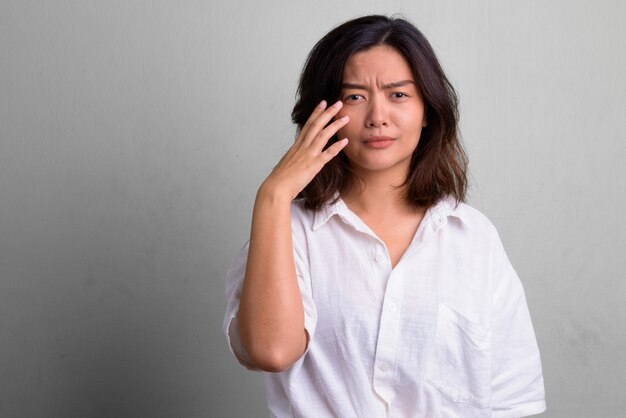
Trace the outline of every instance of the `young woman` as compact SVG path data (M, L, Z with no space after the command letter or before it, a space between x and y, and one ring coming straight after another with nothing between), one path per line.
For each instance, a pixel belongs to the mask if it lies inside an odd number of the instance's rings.
M291 115L299 128L298 138L257 191L250 240L237 257L226 282L228 305L224 325L233 353L247 368L265 371L268 406L273 417L520 417L545 411L544 391L540 357L521 283L506 256L494 227L482 214L462 203L465 197L467 160L457 134L457 98L426 39L413 25L402 19L368 15L342 24L322 38L310 53L301 77L298 100Z

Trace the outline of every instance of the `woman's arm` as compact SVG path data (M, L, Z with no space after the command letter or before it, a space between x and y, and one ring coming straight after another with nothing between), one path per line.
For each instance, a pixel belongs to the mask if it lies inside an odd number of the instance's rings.
M338 142L323 150L329 139L347 123L347 118L338 119L324 128L341 108L341 101L327 109L323 101L313 112L292 146L258 190L254 207L248 257L237 320L241 341L253 364L261 370L275 372L287 369L304 353L307 345L307 336L304 326L304 312L294 264L291 223L291 202L322 168L329 161L339 153L347 143L347 138Z

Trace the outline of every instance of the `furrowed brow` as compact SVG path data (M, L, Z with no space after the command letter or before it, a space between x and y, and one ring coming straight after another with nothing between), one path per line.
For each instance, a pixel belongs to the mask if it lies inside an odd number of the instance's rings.
M366 90L366 87L363 85L356 84L352 83L342 83L341 88L344 89L355 89Z
M403 81L394 82L383 85L383 89L388 89L392 88L403 87L407 85L411 84L415 85L415 82L411 80L401 80Z
M415 82L412 80L404 80L390 83L382 85L382 89L387 89L401 87L411 84L415 85ZM342 83L341 88L344 89L354 89L367 90L366 86L358 84L352 83Z

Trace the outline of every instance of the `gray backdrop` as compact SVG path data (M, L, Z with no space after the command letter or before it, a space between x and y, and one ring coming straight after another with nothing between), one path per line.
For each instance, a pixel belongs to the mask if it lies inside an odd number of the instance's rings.
M462 133L471 158L471 204L487 214L499 229L507 251L524 284L543 359L549 417L619 417L626 411L625 341L626 233L624 225L626 134L626 48L625 3L618 1L315 1L238 2L121 0L111 1L0 1L0 417L255 417L267 415L261 375L243 370L229 354L222 332L224 276L235 253L247 237L255 189L294 139L289 117L299 73L308 50L327 30L347 19L371 12L403 13L420 27L434 46L461 99Z

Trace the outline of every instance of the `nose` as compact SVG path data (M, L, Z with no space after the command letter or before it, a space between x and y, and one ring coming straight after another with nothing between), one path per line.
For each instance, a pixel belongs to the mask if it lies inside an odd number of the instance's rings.
M389 125L388 124L388 110L385 102L383 98L377 97L372 97L368 105L368 113L365 120L367 128L375 128Z

